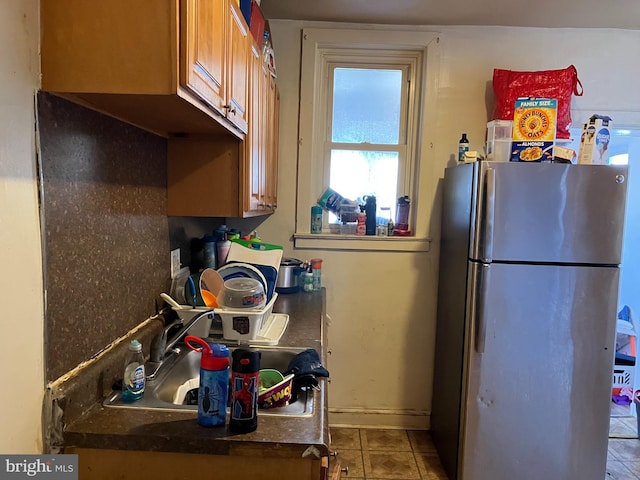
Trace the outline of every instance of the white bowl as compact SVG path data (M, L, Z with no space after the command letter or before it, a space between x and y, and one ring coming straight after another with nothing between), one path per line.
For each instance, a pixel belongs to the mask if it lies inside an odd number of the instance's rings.
M239 309L260 309L264 307L266 303L266 297L264 285L260 281L253 278L238 277L226 280L218 299L219 305L224 308Z

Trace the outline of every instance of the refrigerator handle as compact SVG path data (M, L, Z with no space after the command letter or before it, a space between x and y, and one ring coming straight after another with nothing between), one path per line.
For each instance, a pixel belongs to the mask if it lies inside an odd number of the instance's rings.
M470 285L470 317L472 321L473 330L472 333L476 352L482 354L485 349L486 327L486 302L488 279L488 275L490 266L485 264L476 264L471 272Z
M486 170L485 183L485 190L484 213L483 224L484 228L483 243L483 253L482 257L483 261L488 262L492 261L494 227L495 205L496 181L495 168L489 168Z

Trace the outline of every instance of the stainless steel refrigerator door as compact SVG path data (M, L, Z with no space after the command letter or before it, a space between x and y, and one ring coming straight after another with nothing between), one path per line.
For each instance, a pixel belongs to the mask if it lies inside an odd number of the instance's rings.
M460 480L523 480L562 479L601 480L605 477L619 269L613 267L484 264L470 262L470 268L478 279L477 290L485 292L483 296L468 295L476 313L468 324L464 406L462 414L460 464Z
M577 165L541 163L500 162L478 162L473 166L478 206L475 212L475 225L471 229L472 240L469 257L486 262L572 263L620 265L627 185L627 166Z
M435 345L433 393L431 416L431 434L443 466L450 478L456 478L457 472L458 458L464 349L466 288L468 270L469 232L474 206L471 201L473 195L473 166L470 164L455 168L446 169L443 190L443 203L441 233L436 340Z

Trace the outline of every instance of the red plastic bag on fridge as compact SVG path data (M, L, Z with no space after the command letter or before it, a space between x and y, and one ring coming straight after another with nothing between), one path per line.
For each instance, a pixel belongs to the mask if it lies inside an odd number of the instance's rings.
M556 138L563 139L570 139L569 129L571 124L570 104L572 95L583 96L583 89L575 67L572 65L564 69L527 72L501 69L494 69L493 76L493 87L496 98L496 102L493 119L513 120L515 102L518 97L556 98L558 103Z

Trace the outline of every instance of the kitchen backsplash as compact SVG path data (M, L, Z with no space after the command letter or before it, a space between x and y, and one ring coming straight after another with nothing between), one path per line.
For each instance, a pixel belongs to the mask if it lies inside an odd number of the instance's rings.
M40 145L39 160L41 182L46 314L45 350L47 380L54 380L87 359L155 313L159 293L170 287L169 230L166 209L166 182L167 140L160 137L52 95L39 92L37 108Z

